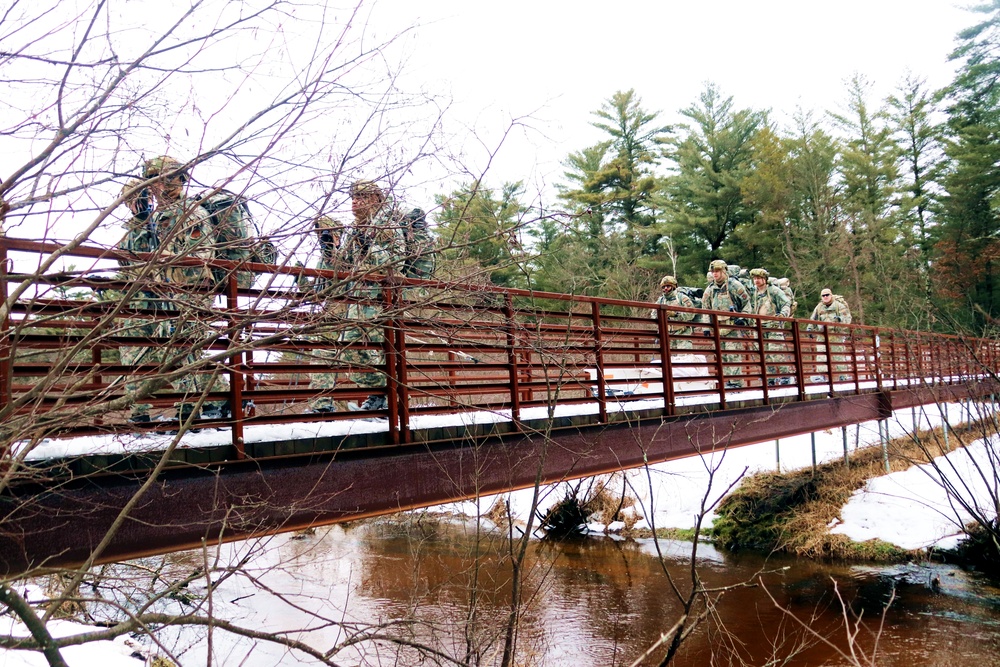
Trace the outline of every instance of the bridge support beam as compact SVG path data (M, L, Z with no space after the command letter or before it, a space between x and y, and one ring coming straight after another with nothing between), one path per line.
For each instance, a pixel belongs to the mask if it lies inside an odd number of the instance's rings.
M166 471L136 499L144 478L110 475L36 488L22 487L0 498L0 510L4 515L0 537L0 568L7 574L83 564L122 514L127 516L95 562L101 563L197 547L201 545L351 520L532 486L538 475L546 483L594 475L861 422L890 417L894 409L982 394L977 385L866 394L655 419L637 413L635 421L521 434L450 446L414 446L396 449L241 461L214 468L190 467Z

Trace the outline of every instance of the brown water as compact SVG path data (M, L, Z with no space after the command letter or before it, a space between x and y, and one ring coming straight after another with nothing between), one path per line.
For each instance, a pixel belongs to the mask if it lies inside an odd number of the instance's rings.
M723 555L707 545L700 545L697 569L714 600L711 612L687 641L675 665L852 665L836 651L850 652L843 616L863 619L855 646L863 665L877 643L873 664L891 666L941 665L951 667L1000 665L1000 592L974 576L948 566L915 564L885 568L819 564L804 560ZM690 543L664 542L665 559L658 559L651 540L627 541L591 538L559 544L536 540L529 548L517 652L519 665L609 666L630 664L671 627L681 613L681 605L668 580L668 574L683 593L691 588ZM475 535L475 527L429 522L408 525L373 524L331 529L309 539L310 562L324 552L350 573L354 612L381 619L419 619L413 634L424 639L432 638L452 655L463 655L472 646L483 664L497 664L510 597L510 569L506 543L496 535ZM804 631L782 608L804 621L832 646ZM882 622L882 610L894 593L893 601ZM657 664L663 650L643 664ZM285 546L300 550L307 545L291 542ZM414 664L406 659L386 664ZM940 579L938 589L929 582Z

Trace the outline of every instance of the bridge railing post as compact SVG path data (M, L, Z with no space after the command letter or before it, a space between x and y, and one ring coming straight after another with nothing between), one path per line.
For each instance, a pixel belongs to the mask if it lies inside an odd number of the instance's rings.
M401 443L407 444L412 441L409 424L409 403L410 393L408 383L408 366L405 335L406 312L405 310L407 303L402 296L402 289L390 294L398 304L399 317L393 320L389 326L390 333L394 338L393 346L395 351L394 360L396 381L391 384L395 385L400 439ZM394 421L392 414L392 402L390 402L390 425Z
M244 387L244 352L232 352L227 358L227 364L229 368L229 400L232 423L232 444L236 450L238 459L246 459L244 431L243 391ZM226 310L228 317L229 339L227 345L231 351L242 343L242 327L238 321L239 315L238 288L236 272L231 270L228 275L225 294Z
M597 397L600 423L607 423L608 419L607 410L607 401L604 369L603 350L603 343L600 304L596 301L591 301L591 318L592 322L597 386Z
M761 379L764 404L769 406L770 402L769 379L767 370L765 346L766 345L763 325L763 321L758 317L753 319L755 325L753 330L756 337L756 341L758 368L758 377ZM749 379L747 383L749 387Z
M660 348L661 372L665 414L671 416L676 413L675 404L676 400L674 390L669 321L666 310L661 305L657 312L658 337Z
M519 431L521 423L520 415L521 409L521 394L519 386L520 371L518 359L519 359L518 342L512 295L508 291L505 295L503 311L505 321L504 328L506 339L510 400L513 424Z
M10 405L12 398L12 350L10 318L10 308L4 308L3 316L0 320L0 411ZM8 258L6 237L0 235L0 304L6 304L8 297Z
M805 366L803 350L802 331L802 323L798 320L793 320L791 332L793 359L795 379L798 390L798 400L806 400L805 371Z
M390 317L381 324L383 333L382 340L384 366L383 371L386 377L385 389L388 412L388 439L391 445L400 445L399 413L399 370L397 366L397 359L396 332L399 328L398 320L391 316L395 306L393 288L389 285L383 282L379 294L381 313L390 313Z

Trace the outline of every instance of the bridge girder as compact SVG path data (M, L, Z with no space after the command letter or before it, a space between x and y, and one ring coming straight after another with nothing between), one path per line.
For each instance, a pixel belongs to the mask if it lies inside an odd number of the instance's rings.
M941 401L953 401L990 392L989 386L971 384L865 394L654 419L634 419L612 424L510 434L477 442L378 450L242 461L214 467L189 467L168 470L153 482L138 476L98 476L45 487L24 488L0 498L4 511L0 541L0 562L6 575L84 564L122 515L125 519L93 563L110 562L252 537L363 518L533 486L537 476L547 484L806 433L890 416L895 409Z

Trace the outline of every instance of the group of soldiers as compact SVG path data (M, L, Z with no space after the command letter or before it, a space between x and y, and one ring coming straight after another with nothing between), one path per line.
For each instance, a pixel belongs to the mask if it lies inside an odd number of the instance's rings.
M789 318L792 314L792 301L782 289L769 283L770 273L764 268L751 269L749 275L753 284L752 290L729 272L729 266L724 260L716 259L709 264L708 283L704 290L700 306L696 306L690 296L679 289L675 276L665 275L660 282L661 294L655 303L668 307L667 316L670 320L695 324L699 323L699 313L671 309L676 308L692 309L697 307L728 314L717 317L723 351L724 373L732 378L726 382L727 388L740 388L744 386L742 362L746 342L741 340L743 330L732 327L743 314ZM810 318L821 322L849 324L852 320L849 309L844 299L836 298L828 287L821 290L821 301L814 310ZM770 385L792 383L791 366L779 364L787 359L787 354L781 355L782 343L765 343L767 371ZM694 326L680 326L671 329L671 335L679 337L672 340L671 346L675 349L693 349ZM773 341L785 340L781 321L762 318L761 323L765 330L764 337ZM811 331L819 328L811 323L806 330ZM705 329L704 335L712 335L711 330ZM826 362L825 357L818 357L817 361ZM651 314L656 317L657 309Z
M225 273L201 263L175 261L147 263L126 258L133 253L157 253L163 256L207 260L254 261L246 240L250 235L241 216L215 213L204 196L192 196L188 189L191 180L189 167L166 155L145 161L141 179L131 179L122 190L122 200L131 213L124 238L117 244L125 257L118 261L137 288L129 297L132 306L159 313L156 318L126 320L123 335L199 342L192 346L122 346L121 363L134 367L154 365L167 373L136 372L125 388L132 423L150 422L150 404L143 400L167 382L163 380L139 381L143 378L167 377L173 390L186 396L176 404L176 420L183 423L194 417L221 419L233 416L229 401L204 401L204 393L229 391L222 364L206 363L203 352L219 334L211 329L214 292L225 286ZM422 209L402 214L378 184L363 179L350 186L354 224L345 227L325 215L313 220L320 247L319 269L351 272L349 281L330 277L298 282L306 297L328 309L341 309L342 317L320 322L311 339L340 346L318 345L312 354L324 365L351 367L351 380L373 392L359 405L347 405L354 410L386 410L385 375L376 369L383 364L380 289L378 283L366 280L365 276L395 270L412 277L428 277L434 268L433 245ZM310 413L326 413L337 409L327 392L336 385L336 372L311 374L310 386L320 394L310 402ZM253 273L238 270L237 281L242 288L253 282ZM342 309L344 296L349 304Z

